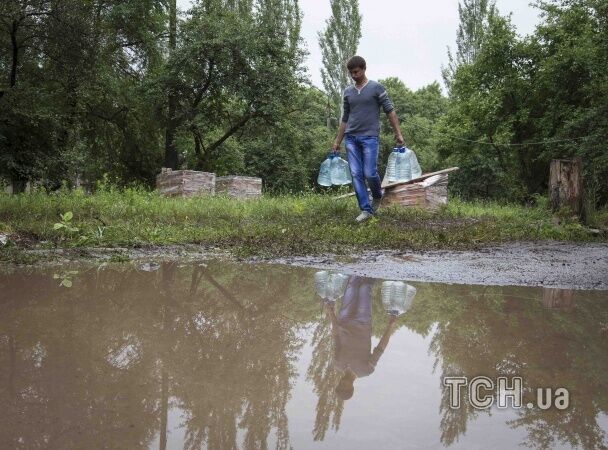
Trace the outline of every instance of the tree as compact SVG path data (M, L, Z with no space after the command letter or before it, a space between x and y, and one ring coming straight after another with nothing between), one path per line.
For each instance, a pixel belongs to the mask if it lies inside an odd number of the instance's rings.
M323 66L321 70L323 85L328 95L328 116L335 118L339 121L342 95L343 90L350 82L349 74L346 65L347 60L356 54L361 34L361 23L362 17L359 12L358 0L330 0L332 14L330 18L326 20L326 30L318 33L319 44L321 49Z
M301 66L303 54L299 46L301 14L296 0L260 0L253 2L246 0L210 0L197 2L190 12L190 16L181 27L179 44L166 65L166 71L159 76L161 84L170 87L178 98L174 122L177 134L183 137L190 134L194 155L183 153L182 160L194 159L195 169L214 171L224 143L254 119L258 119L267 127L279 119L285 107L289 105L301 80Z
M424 172L430 172L439 168L439 157L436 150L435 139L435 130L437 124L446 111L448 104L448 99L442 94L440 85L436 82L423 87L415 91L410 90L399 78L391 77L380 81L386 88L394 104L401 121L401 127L408 147L414 150ZM394 146L394 140L391 127L387 117L383 115L381 130L381 155L379 163L381 173Z
M177 99L175 91L171 83L168 87L168 109L166 130L165 143L165 159L164 166L172 169L176 169L178 164L178 154L175 142L175 135L177 126L176 119L176 115ZM176 0L169 0L169 44L168 49L171 55L175 52L177 44L177 13Z
M479 54L488 25L488 19L496 13L495 0L464 0L462 4L459 1L458 9L460 21L456 39L457 51L455 57L448 47L448 56L449 62L448 67L443 67L442 72L445 84L449 88L453 79L456 70L460 65L473 63Z

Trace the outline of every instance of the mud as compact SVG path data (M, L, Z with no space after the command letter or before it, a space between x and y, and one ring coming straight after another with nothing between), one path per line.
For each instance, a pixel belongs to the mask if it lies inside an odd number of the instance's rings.
M608 290L608 243L576 243L552 241L511 243L464 251L445 250L425 251L378 251L353 254L349 256L329 255L301 257L297 256L268 259L253 257L243 262L275 264L333 270L346 274L359 275L382 279L439 282L454 284L549 287L567 289ZM50 250L29 250L39 257L52 255L52 263L89 260L118 262L127 261L158 261L178 260L185 261L214 259L219 260L237 260L230 252L218 247L201 246L193 244L161 247L127 248L110 248Z
M535 286L569 289L587 289L608 290L608 244L596 244L553 242L533 243L529 242L487 247L473 251L452 251L396 252L392 251L372 252L349 258L330 256L321 257L287 258L275 259L273 263L332 270L338 270L342 273L388 279L452 283L457 284Z

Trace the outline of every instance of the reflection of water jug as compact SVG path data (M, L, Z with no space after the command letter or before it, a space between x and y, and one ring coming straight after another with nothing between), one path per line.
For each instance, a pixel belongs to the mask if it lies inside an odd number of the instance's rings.
M329 272L325 271L320 271L315 273L315 286L317 295L324 299L326 298L327 284L329 277Z
M330 273L326 271L320 271L315 273L315 284L316 292L322 299L326 300L335 301L343 296L348 278L347 276L339 273Z
M332 157L331 162L331 181L333 185L343 185L348 184L352 182L352 178L348 162L340 157L339 152Z
M331 178L331 160L333 160L329 157L321 164L317 181L319 185L324 186L331 186L332 183Z
M400 315L404 313L409 309L416 294L416 288L401 281L384 281L381 290L382 301L385 309L390 315Z

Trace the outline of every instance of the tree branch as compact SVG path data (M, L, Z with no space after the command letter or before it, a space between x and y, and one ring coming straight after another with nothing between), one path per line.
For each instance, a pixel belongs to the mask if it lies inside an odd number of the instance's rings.
M210 85L212 72L214 68L214 60L210 60L209 64L209 68L206 81L205 83L197 94L195 99L193 103L193 109L198 107L198 106L202 100L203 96L208 89Z
M235 124L218 140L214 143L209 146L207 150L209 152L213 151L218 147L237 131L242 127L252 118L258 114L252 112L248 112Z

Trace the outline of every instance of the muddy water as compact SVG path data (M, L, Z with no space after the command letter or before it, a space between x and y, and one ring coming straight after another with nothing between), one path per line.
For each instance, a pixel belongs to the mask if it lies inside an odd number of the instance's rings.
M320 274L314 270L208 261L184 264L170 263L18 270L0 274L0 448L98 449L266 448L389 449L417 448L508 449L523 445L533 448L605 448L608 444L608 292L412 283L393 291L392 315L387 313L381 295L390 296L384 280ZM521 378L523 407L498 408L498 402L506 396L498 377ZM493 404L480 408L471 403L480 397L469 390L475 377L486 376L495 385L478 391ZM453 396L443 377L465 377L468 383ZM536 388L553 388L553 402L547 410ZM567 408L557 402L557 387L568 392ZM456 398L460 407L450 406Z

